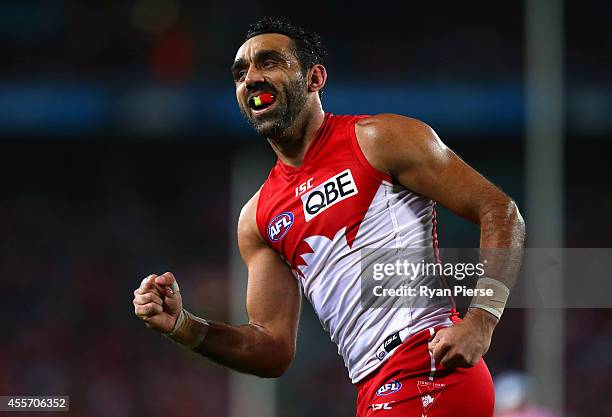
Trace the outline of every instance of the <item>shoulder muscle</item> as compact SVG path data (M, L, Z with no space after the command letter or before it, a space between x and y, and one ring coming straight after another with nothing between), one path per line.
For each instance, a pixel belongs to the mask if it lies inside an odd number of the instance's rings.
M425 123L416 119L393 114L382 114L359 120L355 128L358 141L367 159L374 167L395 177L400 173L411 167L425 166L444 162L449 151L439 138L433 129Z

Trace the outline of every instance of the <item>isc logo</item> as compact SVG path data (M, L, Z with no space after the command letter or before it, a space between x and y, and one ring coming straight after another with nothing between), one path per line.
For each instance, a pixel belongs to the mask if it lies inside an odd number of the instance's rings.
M349 168L325 181L301 197L303 204L304 213L306 222L307 222L327 209L343 200L352 196L357 195L358 191L354 180Z
M391 405L391 404L395 402L393 401L385 403L372 404L372 409L375 410L389 410L393 408Z
M377 391L377 395L380 396L384 396L392 394L400 390L402 386L401 382L395 381L389 381L389 382L381 386Z
M398 340L398 334L396 333L391 337L386 340L385 339L384 346L385 348L392 343Z
M281 239L287 232L291 227L293 223L294 219L293 213L289 212L283 212L270 221L268 225L268 236L271 241L277 241Z

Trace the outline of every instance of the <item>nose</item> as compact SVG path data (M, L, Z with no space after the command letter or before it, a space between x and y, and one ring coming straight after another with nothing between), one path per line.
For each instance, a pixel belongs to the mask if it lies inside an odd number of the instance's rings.
M251 65L248 69L245 79L245 83L247 87L248 88L256 85L257 84L265 81L265 78L263 77L263 73L253 65Z

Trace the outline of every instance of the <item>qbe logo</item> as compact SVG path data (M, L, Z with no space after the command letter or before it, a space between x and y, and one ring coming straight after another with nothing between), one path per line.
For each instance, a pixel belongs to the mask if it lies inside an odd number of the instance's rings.
M340 173L330 178L307 193L302 196L303 207L306 223L326 210L330 207L348 198L358 194L357 186L352 176L350 169L346 169Z
M402 388L402 384L400 382L396 381L388 381L390 382L386 383L379 388L376 393L379 396L386 396L394 393L398 391Z
M283 238L288 231L291 227L294 221L294 217L293 213L289 212L283 212L270 221L268 225L268 236L270 240L276 242Z

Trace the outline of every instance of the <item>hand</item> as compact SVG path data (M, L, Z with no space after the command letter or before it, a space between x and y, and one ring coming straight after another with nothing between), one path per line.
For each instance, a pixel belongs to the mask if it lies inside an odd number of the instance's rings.
M158 276L154 274L150 275L143 280L139 288L134 291L134 298L133 302L136 316L145 322L147 326L157 331L164 333L168 333L172 331L182 308L182 299L174 276L170 271Z
M476 308L470 308L464 319L460 322L449 327L444 328L438 331L432 341L429 343L428 348L433 354L435 361L446 368L465 367L470 367L476 365L483 355L488 351L490 344L493 330L498 321L498 319L486 311Z

